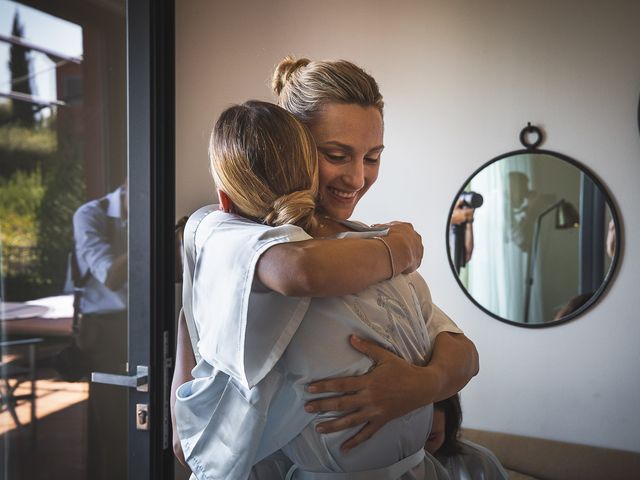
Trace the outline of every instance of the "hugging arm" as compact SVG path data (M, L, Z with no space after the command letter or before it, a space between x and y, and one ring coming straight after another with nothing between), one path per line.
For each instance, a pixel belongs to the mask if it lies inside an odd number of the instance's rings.
M395 222L388 225L389 233L385 238L393 259L392 266L387 248L381 241L373 239L311 240L274 245L261 255L256 267L256 276L262 284L273 290L286 295L319 296L342 295L360 291L371 285L388 278L394 273L409 272L417 269L421 262L423 250L420 236L410 224ZM180 462L184 464L184 457L176 429L175 409L176 391L179 386L192 379L191 371L196 364L183 311L179 315L175 364L171 388L171 409L174 453Z
M426 366L418 366L408 362L374 343L352 337L351 342L353 347L373 360L375 367L365 375L322 380L308 385L310 393L325 393L332 392L337 395L309 402L305 407L308 412L327 411L345 412L342 417L322 423L317 426L324 434L363 424L362 430L342 444L343 450L348 450L367 440L387 422L408 413L417 408L445 399L461 390L479 370L478 354L474 345L437 306L432 304L428 288L421 276L415 275L413 281L421 299L422 310L430 338L434 338L431 356Z
M318 425L318 432L329 433L364 424L361 430L342 445L342 449L346 451L355 447L369 438L389 421L406 414L417 408L445 399L462 389L478 371L478 355L473 343L462 333L441 332L435 339L431 361L425 366L420 367L410 363L374 343L355 337L350 338L352 346L372 359L376 366L369 373L359 376L322 380L309 385L308 390L312 393L334 392L338 395L309 402L305 407L308 412L327 411L346 412L342 417Z
M426 366L420 367L410 363L374 343L355 337L350 338L352 346L372 359L376 366L369 373L359 376L322 380L309 385L308 390L312 393L334 392L338 395L309 402L305 407L308 412L327 411L347 412L341 417L318 425L318 432L329 433L364 424L361 430L342 445L342 449L346 451L365 441L389 421L406 414L417 408L445 399L462 389L478 371L478 354L472 342L462 333L442 332L435 338L432 360Z
M260 257L256 269L256 276L261 283L272 290L287 296L307 296L316 297L345 295L358 292L374 284L387 279L399 273L408 273L417 269L421 262L423 251L421 238L410 223L395 222L388 225L389 233L383 240L355 238L335 239L319 239L279 244L269 249Z
M339 392L339 396L309 402L305 408L308 412L321 411L343 411L349 413L337 419L317 425L323 434L362 424L366 424L356 435L345 442L342 448L346 451L360 444L369 438L387 422L422 406L445 399L462 389L478 371L478 354L472 342L461 333L440 332L435 339L432 358L427 366L421 367L411 364L376 344L351 336L352 346L375 361L376 367L366 375L333 379L316 382L308 387L311 393ZM184 456L176 430L174 409L176 389L183 383L191 379L191 372L195 362L184 315L181 310L178 325L176 361L171 390L171 408L174 452L179 461L185 466Z

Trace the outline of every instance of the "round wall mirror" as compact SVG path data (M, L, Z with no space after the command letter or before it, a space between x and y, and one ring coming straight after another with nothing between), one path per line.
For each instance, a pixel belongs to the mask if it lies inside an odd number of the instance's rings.
M620 249L620 224L612 201L603 186L587 168L563 154L536 148L542 141L542 132L529 124L521 133L520 139L525 148L498 156L479 168L464 184L453 201L447 227L447 245L450 264L456 278L466 295L481 309L498 320L524 327L541 327L555 325L574 318L595 303L611 280L618 261Z

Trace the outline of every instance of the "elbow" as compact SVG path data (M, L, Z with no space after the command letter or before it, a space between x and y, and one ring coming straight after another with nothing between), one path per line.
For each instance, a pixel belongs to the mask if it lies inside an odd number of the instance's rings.
M313 255L309 251L302 248L294 248L296 247L293 243L286 251L286 262L282 257L275 261L271 260L271 265L277 265L277 268L270 268L267 275L261 275L261 279L265 285L272 290L285 296L302 297L315 296L319 290L319 286L321 283L321 273ZM267 273L266 269L263 273Z
M118 290L118 286L116 281L113 277L112 275L108 275L106 279L105 280L104 285L109 289L113 291L114 291Z
M464 362L465 366L464 369L466 380L465 384L479 373L479 353L474 343L465 335L461 333L448 338L454 339L458 346L458 350L460 357L465 359Z
M474 359L474 363L472 371L472 377L476 376L479 372L479 366L480 368L479 360L479 356L477 350L475 350L475 345L474 347L474 352L475 354Z
M304 297L313 296L313 293L317 291L313 277L309 272L301 271L292 271L276 285L271 286L273 290L285 296L298 297Z
M124 285L125 279L121 274L110 271L105 280L104 283L105 286L114 292L119 290Z
M116 258L108 270L104 283L106 287L113 291L116 291L123 287L127 279L128 267L128 256L125 254Z
M479 354L475 345L471 340L465 337L469 345L471 358L470 371L471 378L475 377L479 372Z

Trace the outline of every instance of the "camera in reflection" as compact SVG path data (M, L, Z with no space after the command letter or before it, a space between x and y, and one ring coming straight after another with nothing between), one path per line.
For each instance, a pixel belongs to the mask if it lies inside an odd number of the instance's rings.
M476 192L470 191L461 193L454 207L450 222L450 243L452 251L454 269L459 273L461 268L465 266L470 259L473 251L473 232L472 228L473 216L473 210L482 206L484 200L482 195Z
M470 208L480 208L483 204L483 196L477 192L469 191L461 194L459 198L462 202L462 206Z

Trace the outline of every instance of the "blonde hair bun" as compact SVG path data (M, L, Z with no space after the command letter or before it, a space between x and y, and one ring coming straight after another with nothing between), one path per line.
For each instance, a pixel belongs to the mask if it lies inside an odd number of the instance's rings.
M297 60L289 55L277 66L273 76L272 87L277 96L277 101L280 106L294 115L300 121L309 128L321 117L324 110L324 106L330 103L347 104L354 104L363 107L375 107L383 117L384 102L375 79L360 67L346 60L326 61L311 61L305 58Z
M297 59L292 56L287 56L279 63L274 72L272 80L272 88L276 95L279 95L294 73L301 68L307 66L310 62L310 60L306 58Z
M271 225L295 224L306 230L315 226L315 208L319 182L318 175L317 150L313 139L308 129L290 113L278 106L267 102L249 101L243 104L230 107L221 114L212 132L209 148L211 170L216 186L228 196L235 208L235 212L248 218Z
M316 202L316 192L312 190L300 190L282 196L275 200L269 212L264 219L264 223L271 225L298 224L303 223L302 227L306 230L313 229L316 225L315 214Z

